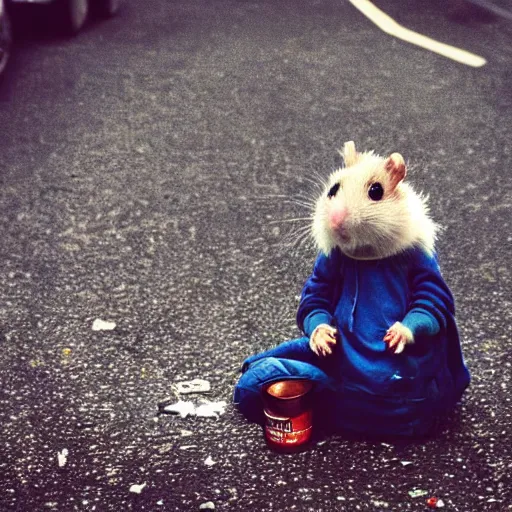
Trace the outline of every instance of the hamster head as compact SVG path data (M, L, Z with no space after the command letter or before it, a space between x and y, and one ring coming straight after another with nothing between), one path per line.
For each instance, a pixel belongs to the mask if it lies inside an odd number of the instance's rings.
M345 165L331 174L324 191L317 201L313 218L312 233L318 249L328 255L336 246L347 256L357 259L381 259L398 253L415 246L419 246L429 253L433 252L437 225L429 218L426 199L417 193L407 184L403 182L407 172L403 157L397 152L386 158L377 155L372 152L360 153L356 151L354 143L350 141L345 144L342 153Z

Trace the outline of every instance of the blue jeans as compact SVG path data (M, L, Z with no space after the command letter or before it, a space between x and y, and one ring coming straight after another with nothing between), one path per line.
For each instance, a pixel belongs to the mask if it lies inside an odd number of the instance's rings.
M304 337L285 342L271 349L247 358L242 365L242 374L235 388L233 401L240 411L249 421L264 424L262 386L275 381L293 379L308 379L314 382L314 395L313 404L316 427L328 432L343 430L380 437L385 436L415 437L425 435L438 420L436 406L439 396L435 381L428 388L424 396L412 398L399 393L383 395L370 393L357 386L345 381L340 373L341 363L336 353L328 357L319 357L309 348L309 339Z

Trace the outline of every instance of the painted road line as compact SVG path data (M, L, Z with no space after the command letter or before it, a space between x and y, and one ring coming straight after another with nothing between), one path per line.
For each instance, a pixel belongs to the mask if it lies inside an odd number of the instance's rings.
M463 64L474 67L481 67L487 62L484 58L469 52L444 43L439 42L426 36L417 33L400 25L396 21L374 5L368 0L349 0L349 2L380 28L384 32L397 38L418 46Z

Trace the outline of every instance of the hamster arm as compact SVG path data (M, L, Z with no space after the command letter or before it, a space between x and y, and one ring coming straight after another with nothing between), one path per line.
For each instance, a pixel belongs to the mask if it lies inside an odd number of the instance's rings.
M401 323L410 330L415 338L419 336L434 336L447 327L448 316L454 316L454 299L440 272L435 256L431 257L421 253L410 272L410 286L411 294L408 312Z
M310 337L312 333L319 325L323 324L332 325L335 304L341 290L341 253L336 249L327 256L322 253L317 257L312 274L307 280L303 288L300 302L297 314L297 324L306 336Z

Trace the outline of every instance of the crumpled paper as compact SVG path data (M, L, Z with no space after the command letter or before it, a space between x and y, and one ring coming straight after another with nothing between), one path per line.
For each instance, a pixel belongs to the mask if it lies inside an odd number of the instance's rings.
M92 330L95 331L110 331L115 329L116 328L116 324L115 322L105 321L101 319L97 318L98 319L95 319L92 325Z
M226 401L212 402L207 402L196 405L192 402L179 400L177 403L165 406L162 410L162 412L174 414L179 414L182 418L186 418L188 416L211 417L217 418L224 413L227 405Z
M129 492L137 494L140 494L147 485L146 481L142 484L134 484L130 486L129 491Z
M189 381L182 381L175 384L176 391L180 394L184 394L201 393L210 391L211 387L210 382L206 380L197 378Z

